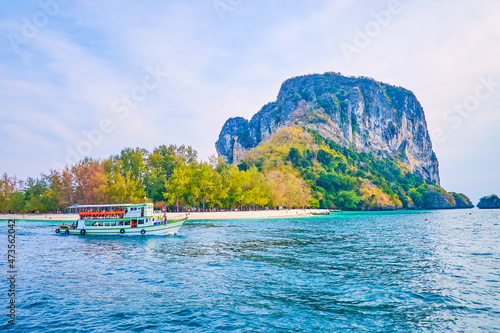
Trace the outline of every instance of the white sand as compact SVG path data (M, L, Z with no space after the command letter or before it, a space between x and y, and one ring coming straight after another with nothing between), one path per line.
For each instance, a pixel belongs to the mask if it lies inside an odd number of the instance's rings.
M264 210L262 211L239 211L217 212L197 212L189 213L188 218L190 220L203 220L226 219L251 219L274 218L301 217L311 216L313 211L309 210ZM173 218L177 213L171 213Z
M273 210L251 211L238 211L216 212L193 212L188 214L188 220L207 220L240 219L252 219L275 218L282 218L301 217L312 216L312 212L323 212L326 210L302 210ZM79 218L77 214L0 214L0 220L17 219L15 220L52 221L74 221ZM187 213L167 213L167 218L176 218L185 216Z
M38 221L45 221L43 220L52 221L74 221L78 218L78 214L0 214L0 220L10 220L15 219L15 220Z

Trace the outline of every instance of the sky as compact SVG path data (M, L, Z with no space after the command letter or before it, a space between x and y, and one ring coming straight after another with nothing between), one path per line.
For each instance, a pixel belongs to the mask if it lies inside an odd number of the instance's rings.
M413 91L424 108L429 131L440 165L441 186L447 190L465 193L476 203L481 196L500 192L500 3L496 0L422 0L394 1L328 0L293 1L287 0L192 0L98 1L54 0L24 1L0 2L0 172L23 179L75 162L86 156L105 158L127 147L152 149L163 144L192 145L204 160L216 152L214 144L225 121L230 117L241 116L249 119L265 104L275 100L282 82L293 76L332 71L348 75L369 77Z

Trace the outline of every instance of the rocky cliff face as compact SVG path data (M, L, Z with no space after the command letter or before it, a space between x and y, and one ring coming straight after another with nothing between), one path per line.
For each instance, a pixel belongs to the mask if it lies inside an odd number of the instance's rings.
M275 132L281 128L296 124L305 129L311 130L344 146L353 146L357 151L372 152L380 157L396 156L413 172L434 183L439 185L438 161L432 149L432 145L428 134L424 111L413 93L403 88L396 87L367 78L346 77L336 73L325 73L296 77L283 82L276 101L266 105L248 121L240 117L227 119L220 133L216 146L217 152L229 163L239 163L244 157L247 151L256 146L262 141L267 142Z

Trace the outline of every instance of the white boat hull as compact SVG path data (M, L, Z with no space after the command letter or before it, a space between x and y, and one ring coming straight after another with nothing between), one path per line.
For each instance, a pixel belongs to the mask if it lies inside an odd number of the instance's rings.
M124 236L141 235L159 235L176 234L187 218L176 220L168 220L165 222L159 222L155 224L134 227L128 226L108 226L104 227L100 226L92 227L94 226L85 226L84 228L66 229L57 229L55 233L70 235L80 235L84 236L91 235L120 235Z

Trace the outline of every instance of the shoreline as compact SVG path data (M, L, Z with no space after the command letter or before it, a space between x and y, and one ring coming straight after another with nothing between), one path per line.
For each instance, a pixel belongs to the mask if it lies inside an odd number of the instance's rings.
M191 212L187 213L181 212L167 212L167 218L174 219L183 217L188 213L188 221L232 220L244 219L242 220L262 219L289 218L321 216L327 215L328 209L293 209L289 210L273 210L251 211L232 211L210 212ZM75 221L79 218L77 214L0 214L0 222L11 220L46 222L62 222ZM330 212L329 215L343 213L354 214L394 212L421 212L443 210L477 210L477 208L465 208L461 209L442 209L420 210L383 210L361 211L340 211ZM481 209L485 211L489 209ZM162 214L158 212L157 214Z
M324 213L328 211L324 209L293 209L291 210L274 210L252 211L235 211L213 212L200 212L180 213L172 212L167 214L167 218L177 218L188 214L188 221L219 220L248 219L279 218L286 218L307 217L316 216L312 213ZM0 214L0 220L42 221L53 222L60 222L75 221L79 218L77 214Z

